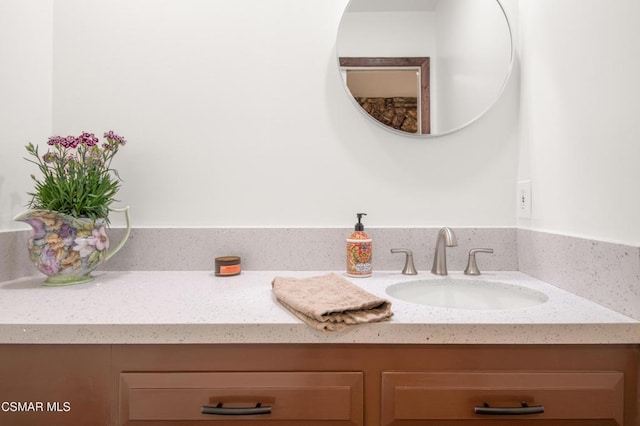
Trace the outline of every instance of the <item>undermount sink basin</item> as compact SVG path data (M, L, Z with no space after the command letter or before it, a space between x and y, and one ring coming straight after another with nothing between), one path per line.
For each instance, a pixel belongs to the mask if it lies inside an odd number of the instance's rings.
M439 307L462 309L485 310L510 309L528 307L546 302L548 298L544 293L525 287L492 281L453 279L447 278L445 279L423 279L393 284L386 288L386 293L390 296L405 301L418 304Z

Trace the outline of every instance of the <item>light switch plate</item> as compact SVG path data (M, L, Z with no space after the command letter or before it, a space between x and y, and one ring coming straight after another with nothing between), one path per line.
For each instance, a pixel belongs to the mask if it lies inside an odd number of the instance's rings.
M524 180L518 181L517 188L517 213L518 217L523 218L531 218L532 205L531 198L531 180Z

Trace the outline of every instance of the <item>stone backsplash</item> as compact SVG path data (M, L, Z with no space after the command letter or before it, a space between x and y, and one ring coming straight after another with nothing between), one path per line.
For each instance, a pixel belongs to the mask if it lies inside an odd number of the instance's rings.
M519 271L549 283L634 318L640 320L640 247L618 244L551 233L521 229L517 230Z
M454 228L459 246L447 248L448 270L461 271L465 268L470 248L493 248L494 254L479 254L477 260L481 271L520 271L629 316L640 320L640 247L631 246L515 228ZM341 271L345 269L345 238L352 232L352 228L133 228L129 242L101 269L130 271L213 270L215 256L236 255L241 257L243 270ZM413 251L415 266L419 272L430 271L438 228L366 228L373 241L373 270L401 271L404 265L404 254L390 254L391 248L406 248ZM30 231L0 231L0 282L37 274L28 258L26 245ZM110 230L111 241L117 241L125 230L117 228Z
M215 256L236 255L241 257L243 270L323 270L340 271L346 268L346 237L352 232L352 228L326 228L133 228L129 240L121 251L100 268L107 270L213 270ZM453 228L457 236L459 246L447 248L448 269L460 271L465 268L470 248L481 247L494 248L494 254L478 255L479 270L517 270L518 266L515 228ZM422 272L431 270L436 237L439 228L370 228L366 231L373 239L373 270L401 271L405 260L403 254L390 254L391 248L406 248L413 251L415 267ZM28 260L26 242L30 231L0 232L0 282L37 273ZM114 228L109 231L111 242L118 241L124 233L124 229Z

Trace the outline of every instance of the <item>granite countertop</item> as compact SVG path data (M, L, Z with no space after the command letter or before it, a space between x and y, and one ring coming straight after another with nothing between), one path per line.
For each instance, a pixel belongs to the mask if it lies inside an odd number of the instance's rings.
M640 343L640 322L519 272L484 272L480 279L516 284L544 292L550 299L544 303L524 308L500 310L468 310L431 307L404 302L388 296L384 291L389 284L424 278L439 279L428 272L406 277L396 272L375 272L371 278L354 278L350 281L372 293L391 300L394 315L390 321L352 326L341 332L320 332L304 324L277 302L271 290L271 280L277 276L307 277L328 273L324 271L245 271L235 277L216 277L210 271L133 271L129 272L96 272L95 280L89 283L64 287L42 287L43 276L31 277L0 283L0 343L60 343L64 344L173 343L364 343L387 344L569 344ZM459 272L451 272L449 278L472 279Z

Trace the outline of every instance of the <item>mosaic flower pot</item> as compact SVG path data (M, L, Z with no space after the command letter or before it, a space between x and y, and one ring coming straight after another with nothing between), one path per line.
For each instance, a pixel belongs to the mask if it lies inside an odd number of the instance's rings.
M37 269L48 277L43 284L49 286L57 286L84 283L92 280L91 272L97 267L109 259L123 247L130 234L128 207L112 210L125 212L127 229L123 239L114 247L110 248L110 242L106 232L107 226L104 219L93 220L86 218L77 218L56 212L44 210L31 210L16 216L14 220L27 223L32 227L33 232L28 241L28 249L30 258Z

